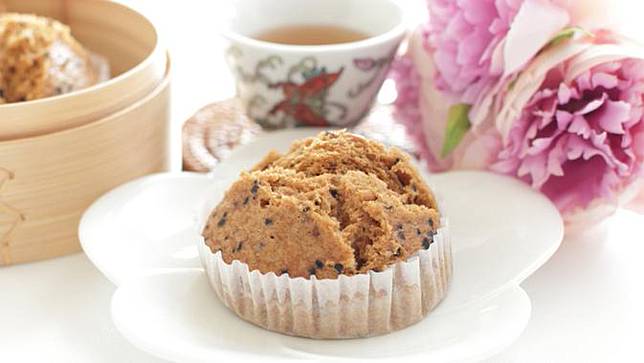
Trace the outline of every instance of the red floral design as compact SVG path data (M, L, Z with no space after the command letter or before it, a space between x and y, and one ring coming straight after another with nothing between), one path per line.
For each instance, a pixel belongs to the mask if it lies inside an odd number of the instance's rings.
M339 78L343 70L333 73L327 73L324 68L321 69L315 69L310 72L303 74L305 81L299 84L292 82L281 82L270 85L271 88L280 88L285 98L270 109L269 115L273 115L282 112L298 121L300 123L311 126L325 126L330 125L325 116L325 107L327 91Z

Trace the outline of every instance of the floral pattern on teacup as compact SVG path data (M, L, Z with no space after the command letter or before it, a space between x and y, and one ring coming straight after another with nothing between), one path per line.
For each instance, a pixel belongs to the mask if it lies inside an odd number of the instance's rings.
M330 125L326 115L328 110L327 97L329 88L333 85L342 74L343 68L333 73L328 73L325 67L316 67L302 72L303 82L297 83L292 81L280 82L268 85L271 88L277 88L282 90L284 98L272 107L268 114L270 116L274 116L281 113L286 117L292 118L300 124L311 126L326 126Z
M244 90L261 87L262 92L254 92L254 95L245 101L246 110L249 116L265 128L271 129L287 127L295 125L318 126L329 126L346 119L347 107L343 103L330 101L328 97L330 88L336 83L343 73L343 67L333 71L328 71L326 67L319 65L319 61L314 57L305 57L284 70L285 61L280 55L270 55L257 62L252 72L246 71L238 62L242 55L241 49L233 46L228 51L229 62L237 76L237 84L238 94L243 94Z
M373 58L357 58L353 60L353 65L362 72L371 72L373 75L364 82L360 83L354 88L349 90L347 94L348 97L353 98L357 97L363 93L364 91L372 86L376 80L382 81L385 77L391 63L394 59L396 48L386 56L377 59Z
M387 49L369 52L361 56L349 53L332 54L324 53L313 55L305 52L281 53L276 50L258 49L242 44L233 43L228 49L227 54L228 63L236 78L237 93L242 101L247 115L265 128L273 129L297 126L332 126L349 127L355 125L368 114L380 86L383 82L398 46Z

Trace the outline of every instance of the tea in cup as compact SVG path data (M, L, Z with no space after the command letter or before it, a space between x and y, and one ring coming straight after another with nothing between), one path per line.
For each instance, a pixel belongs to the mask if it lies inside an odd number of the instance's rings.
M405 33L402 10L393 0L237 0L234 6L234 15L225 36L231 41L227 53L227 60L236 78L237 92L249 116L266 128L280 128L296 126L333 126L342 127L354 125L368 113Z

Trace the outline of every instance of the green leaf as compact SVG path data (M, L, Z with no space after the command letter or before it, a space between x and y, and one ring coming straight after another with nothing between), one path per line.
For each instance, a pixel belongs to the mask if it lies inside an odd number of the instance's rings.
M558 33L547 43L546 48L548 47L555 46L574 37L577 34L582 34L588 36L594 36L592 33L582 28L577 26L569 27L563 29Z
M513 89L517 82L519 77L517 76L521 74L521 72L519 72L515 78L508 84L507 89L509 91L511 91Z
M462 140L466 133L472 127L468 115L471 108L470 104L462 104L456 104L451 106L448 112L448 117L445 137L441 153L441 157L444 158L448 156L458 145Z

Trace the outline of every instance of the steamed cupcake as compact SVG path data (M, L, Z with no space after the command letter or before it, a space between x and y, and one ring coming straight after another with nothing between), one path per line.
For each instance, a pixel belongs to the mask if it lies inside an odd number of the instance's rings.
M9 103L33 100L67 93L88 87L109 79L109 66L104 58L91 53L72 37L69 27L55 20L34 15L11 13L0 13L0 103Z
M396 149L387 149L378 143L341 131L329 132L294 143L284 156L271 152L251 171L242 173L209 216L203 230L202 257L213 286L224 303L243 318L265 328L287 334L317 338L350 338L377 335L403 328L420 320L443 299L451 273L451 253L444 223L433 194L410 163L407 156Z

